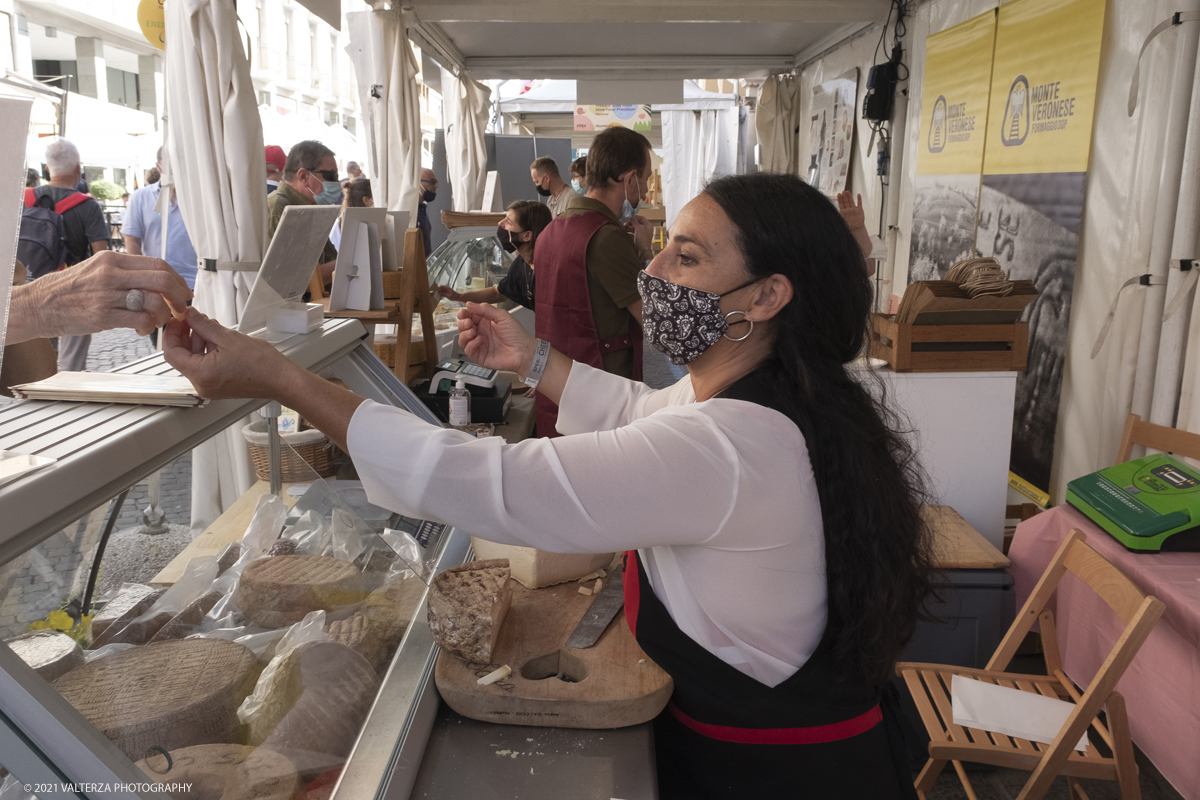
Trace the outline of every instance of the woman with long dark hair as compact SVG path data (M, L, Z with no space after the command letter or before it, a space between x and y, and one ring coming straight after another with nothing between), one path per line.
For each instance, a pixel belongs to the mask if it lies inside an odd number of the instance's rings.
M264 342L235 334L195 313L168 328L166 356L206 397L249 396L277 399L300 412L350 452L372 502L408 515L447 521L491 540L561 552L626 551L626 618L641 646L675 681L672 702L654 723L660 792L663 798L894 798L913 795L911 776L897 730L896 707L884 689L893 664L913 631L929 587L929 537L918 513L919 489L912 453L852 363L865 347L871 293L860 249L833 203L795 176L753 175L717 179L678 215L670 243L639 278L647 337L689 375L661 392L572 361L529 336L510 316L488 305L469 305L460 318L461 342L477 364L516 371L560 406L559 438L506 444L424 424L405 412L363 400L290 364ZM396 454L422 453L420 463Z

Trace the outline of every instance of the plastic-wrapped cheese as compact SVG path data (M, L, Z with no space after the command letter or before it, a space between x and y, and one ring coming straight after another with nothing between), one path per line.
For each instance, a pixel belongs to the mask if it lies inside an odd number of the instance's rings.
M252 622L266 627L277 628L299 622L310 612L320 610L328 611L362 601L366 595L359 569L353 564L330 557L301 555L279 555L256 560L246 566L240 578L235 598L245 617Z
M430 586L428 600L428 623L437 643L445 650L471 663L489 664L505 615L511 603L512 593L509 584L510 571L508 559L496 559L470 562L451 568L437 575Z
M329 623L326 627L326 632L333 641L346 646L365 658L376 672L380 672L384 666L388 646L371 627L365 615L360 611L347 618Z
M472 536L472 546L476 555L481 559L508 559L512 578L528 588L540 588L574 580L607 566L612 561L613 553L591 554L564 554L552 553L533 548L494 543Z
M85 659L81 646L73 639L60 632L48 630L40 630L23 634L7 642L13 652L47 681L52 681L85 663Z
M224 800L292 800L301 785L295 766L285 756L264 748L255 748L237 744L208 744L170 751L170 761L159 753L136 763L150 779L165 784L185 784L191 787L186 796Z
M128 583L122 585L117 593L92 619L91 630L94 649L106 643L105 638L110 629L114 633L120 630L131 620L141 615L163 594L163 590L140 584Z
M270 690L259 709L248 721L250 743L287 755L304 774L329 768L331 757L338 760L347 756L375 697L378 685L375 672L363 657L343 644L324 641L301 644L284 655L278 663Z
M148 748L156 746L170 750L194 745L235 741L238 735L237 707L253 688L259 671L255 653L242 645L224 639L206 638L157 642L119 652L80 666L55 681L56 690L132 760L144 757Z

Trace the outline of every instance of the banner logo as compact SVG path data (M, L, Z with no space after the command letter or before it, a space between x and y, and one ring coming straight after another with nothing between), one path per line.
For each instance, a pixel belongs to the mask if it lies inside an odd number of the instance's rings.
M928 148L930 153L939 153L944 149L947 137L946 128L947 104L944 96L938 96L933 109L928 137Z
M1018 146L1023 144L1029 132L1030 118L1029 95L1029 85L1025 76L1019 75L1013 83L1008 93L1001 131L1001 138L1004 146Z

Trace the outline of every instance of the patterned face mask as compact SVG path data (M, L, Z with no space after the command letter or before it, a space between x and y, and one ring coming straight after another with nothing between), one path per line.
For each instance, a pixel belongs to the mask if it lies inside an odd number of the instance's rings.
M742 310L721 314L719 301L722 297L757 282L753 280L720 295L683 286L653 276L642 270L638 276L638 288L643 304L642 320L646 336L653 346L667 356L671 363L680 366L690 363L725 335L729 327L729 317L736 314L746 315ZM745 337L731 340L740 341Z

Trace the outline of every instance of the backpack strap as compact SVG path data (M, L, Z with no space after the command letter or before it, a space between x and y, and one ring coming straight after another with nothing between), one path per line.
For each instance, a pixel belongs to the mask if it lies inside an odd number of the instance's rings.
M24 201L26 208L34 208L37 204L37 200L34 189L35 188L30 187L25 188Z
M75 192L57 203L54 207L55 212L60 215L71 209L80 205L88 200L94 199L89 195L78 192Z

